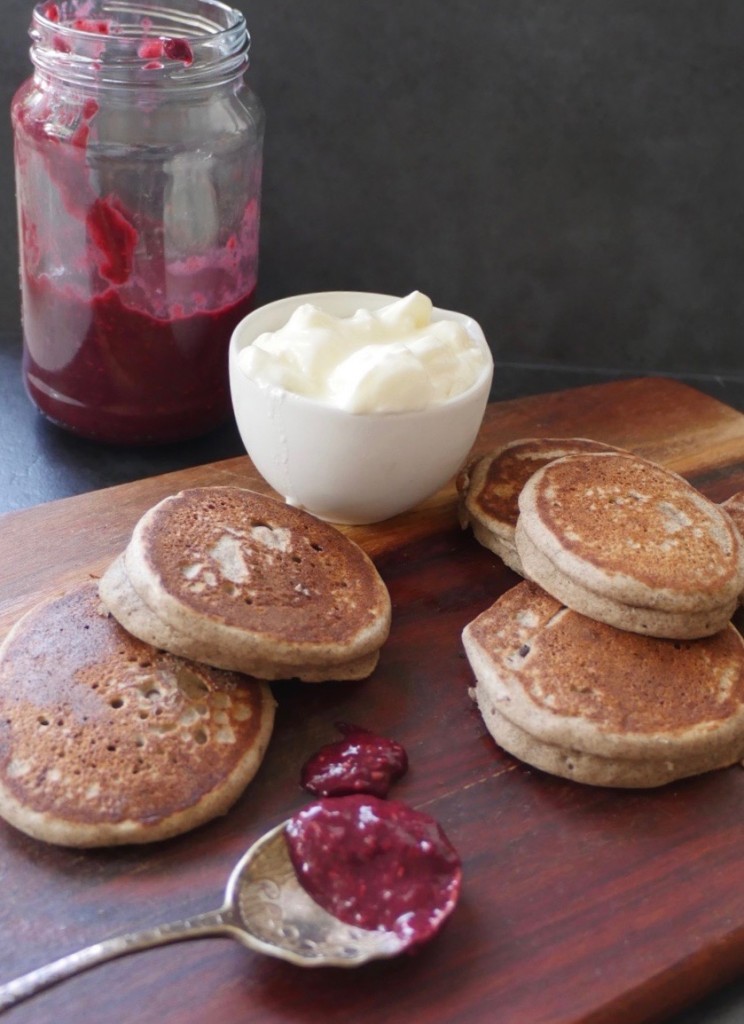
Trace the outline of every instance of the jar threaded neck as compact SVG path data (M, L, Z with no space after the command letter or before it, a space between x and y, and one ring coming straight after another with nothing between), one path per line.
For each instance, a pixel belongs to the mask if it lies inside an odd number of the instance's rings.
M47 0L35 6L30 30L32 62L39 71L73 84L120 87L132 86L141 89L181 86L188 88L209 87L241 77L247 68L250 38L243 13L215 0L180 0L177 7L166 7L152 0L95 0L82 6L74 0Z

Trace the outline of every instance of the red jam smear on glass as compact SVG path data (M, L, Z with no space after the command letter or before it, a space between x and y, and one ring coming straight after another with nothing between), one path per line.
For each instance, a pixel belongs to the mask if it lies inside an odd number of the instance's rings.
M255 306L254 287L235 297L235 283L228 265L236 261L229 246L212 259L195 257L183 261L182 281L191 288L181 301L169 297L158 311L144 308L136 299L144 285L132 277L132 258L139 235L114 198L93 200L84 215L88 239L88 267L101 283L92 289L62 283L34 270L34 226L22 219L21 230L26 237L22 280L25 334L24 377L30 397L48 418L83 436L116 443L168 442L200 435L222 423L231 411L226 350L234 328Z
M186 39L164 37L166 38L147 39L142 42L138 50L140 58L157 62L161 57L183 62L184 66L189 66L193 61L193 52L189 43ZM151 66L161 66L155 64Z
M78 31L107 35L111 33L111 26L110 22L103 20L83 18L75 18L70 23L70 27Z
M358 726L338 722L336 728L345 735L343 739L326 745L306 761L301 772L301 785L308 791L318 796L339 796L357 793L368 793L380 797L386 797L393 782L400 778L407 770L408 760L405 749L396 741L380 736Z
M286 836L291 860L301 886L323 909L347 924L365 929L393 932L409 950L433 938L454 909L461 889L461 859L438 823L429 816L402 803L359 794L341 797L323 798L302 809L286 825Z

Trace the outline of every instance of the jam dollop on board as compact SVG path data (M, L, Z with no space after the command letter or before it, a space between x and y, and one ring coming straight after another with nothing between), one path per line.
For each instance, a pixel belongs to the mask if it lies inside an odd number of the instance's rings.
M345 923L369 930L391 931L398 936L408 951L433 938L454 908L460 891L462 870L459 856L436 820L398 801L385 800L372 795L356 794L321 799L300 810L285 826L290 857L301 886L324 909Z
M391 784L402 776L407 770L408 760L406 752L402 745L393 740L378 735L361 727L344 723L337 723L336 727L343 735L343 739L325 745L304 763L301 774L301 783L304 788L315 795L322 797L366 793L384 797L388 794Z

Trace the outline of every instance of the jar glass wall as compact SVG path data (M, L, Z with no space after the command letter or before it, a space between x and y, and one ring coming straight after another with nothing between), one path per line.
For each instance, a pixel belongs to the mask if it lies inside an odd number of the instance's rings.
M13 102L24 340L24 377L30 397L50 419L80 434L114 443L164 442L195 436L220 424L230 413L226 350L234 326L253 307L257 269L263 126L262 106L245 84L249 39L243 15L213 0L181 0L174 10L148 1L99 0L79 7L74 3L45 3L35 8L31 30L34 75L20 88Z

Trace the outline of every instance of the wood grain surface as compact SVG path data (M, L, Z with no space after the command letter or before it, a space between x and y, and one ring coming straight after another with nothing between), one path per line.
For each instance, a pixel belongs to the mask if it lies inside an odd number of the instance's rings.
M89 1020L148 1024L385 1022L389 1024L631 1024L659 1020L738 974L744 951L744 860L740 853L744 774L740 766L652 791L625 792L579 786L529 769L495 747L468 695L473 680L459 639L463 627L518 579L457 525L452 484L418 509L384 524L346 529L375 559L393 598L393 628L374 676L362 683L274 684L279 707L274 737L260 774L227 816L185 836L152 847L78 852L37 843L0 822L0 982L105 937L218 907L231 868L253 839L307 802L297 780L303 759L335 736L333 722L347 720L394 737L407 747L412 768L391 794L426 810L440 821L464 859L462 901L439 937L417 954L352 970L298 968L252 954L230 939L203 939L142 953L90 970L7 1012L14 1024L75 1024ZM521 436L588 436L627 447L680 471L716 501L744 487L744 416L680 383L640 378L491 405L477 443L478 451ZM0 519L0 632L37 600L101 571L123 547L138 516L160 498L188 485L230 483L270 492L245 457L9 513Z

